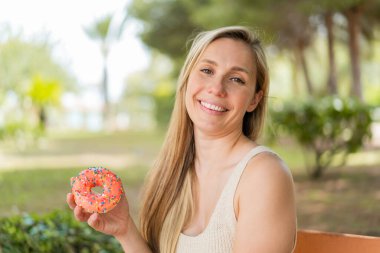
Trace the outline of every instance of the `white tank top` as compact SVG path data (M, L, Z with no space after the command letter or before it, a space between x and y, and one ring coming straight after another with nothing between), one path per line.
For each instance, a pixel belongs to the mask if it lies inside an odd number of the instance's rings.
M236 166L226 184L223 190L207 225L203 232L196 236L188 236L182 233L180 234L177 246L176 253L228 253L232 252L233 243L235 232L237 222L234 209L234 196L241 176L249 160L258 154L264 152L274 152L263 146L257 146L247 153L243 158Z

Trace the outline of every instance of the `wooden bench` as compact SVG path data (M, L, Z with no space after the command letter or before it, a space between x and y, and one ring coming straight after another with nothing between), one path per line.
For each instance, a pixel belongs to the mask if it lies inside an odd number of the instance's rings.
M347 234L331 233L318 231L306 230L299 230L297 233L297 239L296 248L294 253L380 253L380 237L363 236L359 235Z

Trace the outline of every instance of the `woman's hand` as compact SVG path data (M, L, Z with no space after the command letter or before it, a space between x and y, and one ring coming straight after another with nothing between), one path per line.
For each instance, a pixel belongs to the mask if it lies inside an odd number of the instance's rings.
M67 202L70 208L73 210L75 218L79 221L88 223L93 228L98 231L115 237L120 243L125 252L151 253L151 252L145 240L141 236L132 219L129 213L129 206L125 195L123 194L120 201L113 209L108 212L103 214L93 213L89 213L75 203L74 195L71 193L67 193Z
M129 225L131 221L129 212L129 208L127 200L124 194L122 195L121 199L117 205L113 209L106 213L98 214L100 213L89 213L75 203L74 195L71 193L67 193L67 202L70 208L73 210L75 218L79 221L83 222L87 222L89 226L100 232L117 237L123 237L127 235Z

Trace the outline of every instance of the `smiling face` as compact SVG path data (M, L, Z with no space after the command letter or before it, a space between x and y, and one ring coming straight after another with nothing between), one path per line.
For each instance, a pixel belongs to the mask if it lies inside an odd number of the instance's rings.
M254 54L245 42L228 38L220 38L209 44L191 71L188 79L185 100L187 112L194 124L194 130L199 131L206 132L213 135L238 131L242 131L242 126L243 118L246 112L252 112L256 107L262 96L262 92L255 93L256 73L256 68L254 64Z

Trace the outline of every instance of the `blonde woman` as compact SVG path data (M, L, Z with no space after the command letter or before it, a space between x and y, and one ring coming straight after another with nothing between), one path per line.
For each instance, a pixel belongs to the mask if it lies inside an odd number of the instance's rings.
M201 33L195 38L179 77L176 98L169 129L162 149L146 183L140 218L141 229L137 229L129 215L127 201L124 197L115 209L106 214L88 214L75 204L72 195L68 193L68 202L78 220L87 222L93 228L101 232L112 235L119 241L125 252L198 253L225 253L229 252L282 253L292 252L294 246L296 233L296 216L293 183L289 170L279 157L270 150L256 142L263 127L265 118L269 79L265 56L259 41L251 31L244 27L226 27Z

